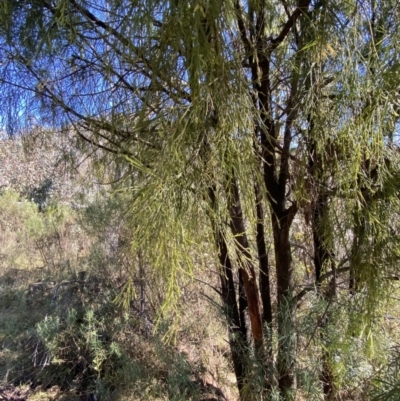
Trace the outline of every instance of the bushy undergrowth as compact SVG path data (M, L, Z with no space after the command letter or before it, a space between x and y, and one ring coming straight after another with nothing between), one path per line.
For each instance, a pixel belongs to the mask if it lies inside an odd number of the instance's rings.
M87 397L91 394L98 400L126 400L149 399L193 400L208 399L207 394L219 393L223 400L222 391L213 385L210 374L216 366L229 373L229 365L225 357L226 347L213 353L207 353L208 341L223 344L224 329L202 300L194 296L189 280L184 290L192 309L182 311L178 329L174 327L176 342L165 342L171 333L172 316L156 315L164 299L163 281L152 273L143 256L130 253L129 227L118 199L105 197L96 199L86 208L75 210L66 205L49 205L40 211L34 203L25 200L12 191L6 191L0 198L3 250L0 275L0 338L2 345L0 356L0 372L3 383L14 384L28 383L34 388L48 389L56 387L72 396ZM124 306L118 301L118 295L127 283L131 283L132 292Z
M163 276L153 271L145 253L131 247L132 226L127 216L129 202L120 195L111 196L99 193L89 201L81 200L82 209L50 202L43 208L11 191L0 194L0 239L2 244L0 260L0 373L3 383L18 385L24 383L43 390L57 388L69 400L93 396L97 400L235 400L237 395L223 318L217 307L219 299L214 291L189 277L182 279L180 298L175 310L162 313L166 290ZM390 401L399 399L400 387L397 319L392 316L385 318L387 307L377 308L376 324L367 326L363 325L362 313L350 313L349 300L345 297L334 304L312 290L302 301L297 313L297 322L292 335L296 345L296 379L301 389L297 394L298 400L321 400L323 374L331 374L332 399ZM254 400L261 400L265 395L264 381L265 373L249 353L249 371L245 388ZM194 276L203 274L202 265L203 256L194 255L199 261L198 271L193 272ZM274 347L278 345L277 330L273 327ZM271 401L279 398L272 385ZM395 301L390 307L394 314L397 310ZM393 298L399 290L394 288Z
M187 356L176 347L165 343L162 329L154 334L152 324L134 310L122 311L113 304L114 292L102 289L102 297L90 293L93 287L89 284L82 290L71 285L58 294L58 301L53 301L53 292L29 295L18 290L7 290L0 299L3 306L7 303L15 318L7 324L3 323L3 344L2 363L6 362L2 372L7 380L15 384L31 382L33 386L41 385L44 389L57 386L64 390L74 389L79 393L94 393L99 400L115 399L129 392L133 399L156 399L166 397L177 400L199 399L202 390L202 384L198 379L201 368L200 364L188 360ZM24 306L28 301L31 306L30 310L24 310Z
M396 401L400 399L400 350L398 346L395 346L390 349L390 359L388 365L381 371L379 376L374 380L373 384L375 388L371 391L372 399L374 401Z

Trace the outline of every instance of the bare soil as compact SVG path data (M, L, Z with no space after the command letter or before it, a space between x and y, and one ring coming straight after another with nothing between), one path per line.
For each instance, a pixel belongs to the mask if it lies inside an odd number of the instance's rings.
M15 388L11 386L6 386L8 387L0 387L0 400L3 401L26 401L29 394L29 390L23 391L19 389Z

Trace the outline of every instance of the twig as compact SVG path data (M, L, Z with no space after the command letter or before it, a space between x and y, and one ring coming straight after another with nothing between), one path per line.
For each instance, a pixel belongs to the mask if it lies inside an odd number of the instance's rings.
M293 297L296 301L298 307L301 300L308 292L316 290L317 286L317 283L314 283L314 285L305 287L302 291L295 296ZM329 278L335 274L338 274L343 273L349 271L350 267L344 267L334 270L332 270L326 273L320 277L320 282L324 281L325 279ZM345 262L348 260L344 261Z
M305 347L304 350L307 350L311 342L315 336L315 334L317 330L321 325L321 324L325 318L332 303L333 298L333 294L330 295L329 301L325 309L323 314L317 323L310 338Z
M203 292L201 292L200 295L204 296L209 302L215 306L220 310L223 310L222 306L219 304L214 300Z
M206 285L215 291L218 295L222 296L222 294L217 288L206 282L196 277L194 277L195 280L201 283Z

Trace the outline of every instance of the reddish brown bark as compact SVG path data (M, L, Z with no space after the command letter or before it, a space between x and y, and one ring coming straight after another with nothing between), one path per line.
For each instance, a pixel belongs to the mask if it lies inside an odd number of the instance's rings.
M245 364L245 359L242 351L247 348L246 328L246 324L245 320L240 318L233 275L233 266L228 252L228 248L222 232L214 223L211 216L211 220L214 228L214 236L218 252L219 261L221 266L221 270L219 275L221 286L221 294L224 305L224 311L228 324L230 351L231 349L232 360L240 396L242 399L246 373ZM209 191L209 198L212 208L216 209L216 198L214 189L210 186Z
M263 345L263 328L261 308L255 270L251 260L250 246L247 238L239 191L236 181L233 176L227 179L229 201L230 203L229 209L231 221L231 229L236 241L240 264L240 272L246 295L252 335L256 348L260 349Z

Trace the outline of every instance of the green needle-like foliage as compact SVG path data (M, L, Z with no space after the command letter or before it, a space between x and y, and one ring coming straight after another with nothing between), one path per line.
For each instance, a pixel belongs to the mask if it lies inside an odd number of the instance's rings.
M128 215L132 223L132 248L135 253L144 252L151 268L165 278L167 291L163 316L178 308L182 278L190 278L196 263L195 252L207 242L220 268L220 290L228 324L233 363L242 400L252 398L252 369L244 354L252 351L265 370L264 395L273 394L276 385L283 399L292 399L295 388L296 354L298 348L295 332L298 307L306 293L315 289L328 308L314 323L320 331L329 326L329 307L342 297L359 306L360 327L368 324L381 300L390 293L390 279L398 277L399 166L398 131L400 76L399 27L400 9L395 1L340 1L210 0L174 1L37 0L1 2L0 9L0 85L11 95L2 97L3 125L17 130L34 122L76 134L91 152L97 149L99 175L115 181L130 200ZM301 225L312 234L301 247L311 249L307 262L313 266L310 279L297 279L292 225ZM334 380L328 371L330 353L324 350L321 380L326 399L333 396Z

